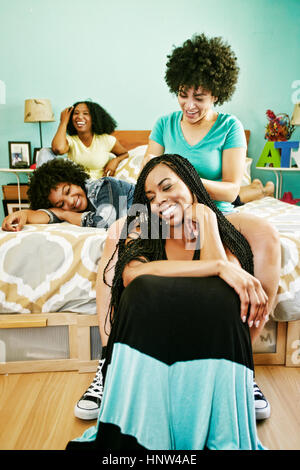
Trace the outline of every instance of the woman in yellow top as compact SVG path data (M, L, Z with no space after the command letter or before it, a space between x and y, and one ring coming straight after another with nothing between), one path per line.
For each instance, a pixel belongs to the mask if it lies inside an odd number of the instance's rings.
M90 101L76 102L74 105L65 109L61 112L60 123L57 131L52 141L52 150L55 155L61 155L68 154L68 158L79 164L83 165L85 169L92 179L98 179L105 175L113 176L117 167L122 160L128 157L128 152L111 133L115 130L117 124L113 118L97 103ZM113 153L115 158L110 159Z

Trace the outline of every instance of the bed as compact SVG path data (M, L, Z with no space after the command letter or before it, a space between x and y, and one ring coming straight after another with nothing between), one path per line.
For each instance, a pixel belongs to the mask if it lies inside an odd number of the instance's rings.
M18 234L0 231L0 373L23 372L31 372L45 370L78 370L82 372L95 370L101 348L96 310L96 297L95 286L97 267L106 239L105 229L76 227L66 223L46 225L28 225ZM273 198L265 198L244 205L239 209L266 218L279 230L282 250L282 270L276 308L272 318L265 327L254 349L256 363L286 363L286 352L288 327L292 324L289 356L291 365L296 365L298 359L291 348L298 336L300 315L300 207L284 203ZM129 159L121 162L115 176L135 183L146 147L150 131L115 131L116 138L129 150ZM248 159L244 182L248 183L251 160ZM251 133L246 131L247 141Z

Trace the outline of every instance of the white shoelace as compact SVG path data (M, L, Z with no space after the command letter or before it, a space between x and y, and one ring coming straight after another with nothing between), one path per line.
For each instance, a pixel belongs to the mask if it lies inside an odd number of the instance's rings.
M254 395L255 399L264 399L264 396L260 389L256 383L255 381L254 383Z
M93 381L87 390L84 394L84 397L91 396L102 399L103 393L103 381L102 368L104 364L105 360L106 359L103 359L99 361L99 363L94 380Z

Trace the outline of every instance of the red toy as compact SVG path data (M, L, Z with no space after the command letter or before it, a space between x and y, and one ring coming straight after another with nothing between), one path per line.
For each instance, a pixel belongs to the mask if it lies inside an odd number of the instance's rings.
M280 200L287 203L296 205L299 201L300 203L300 198L298 199L293 199L293 196L291 192L285 192Z

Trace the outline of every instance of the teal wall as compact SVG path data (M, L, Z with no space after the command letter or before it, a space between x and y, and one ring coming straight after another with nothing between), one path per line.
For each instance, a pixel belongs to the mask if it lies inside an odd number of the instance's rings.
M283 112L291 115L293 109L292 94L300 100L300 81L297 89L292 89L293 83L300 80L300 0L187 0L183 1L173 0L84 0L0 0L0 114L0 167L8 167L8 141L30 141L32 149L39 146L38 124L27 124L23 122L25 98L50 98L57 122L43 124L43 144L49 147L58 124L61 110L79 99L91 98L104 106L117 120L119 129L150 129L158 116L177 109L176 99L170 95L164 81L166 57L174 45L178 45L195 33L203 32L211 36L221 36L230 43L236 53L241 70L237 90L232 100L218 109L235 114L251 132L249 155L257 161L264 145L265 112L269 107L276 113ZM300 178L300 174L285 177L283 190L292 190L294 197L300 197L300 185L296 183ZM267 172L262 175L253 167L253 176L259 176L264 181L275 177ZM0 175L0 184L14 181L14 177ZM293 134L293 140L300 140L300 128ZM0 219L4 215L1 206Z

